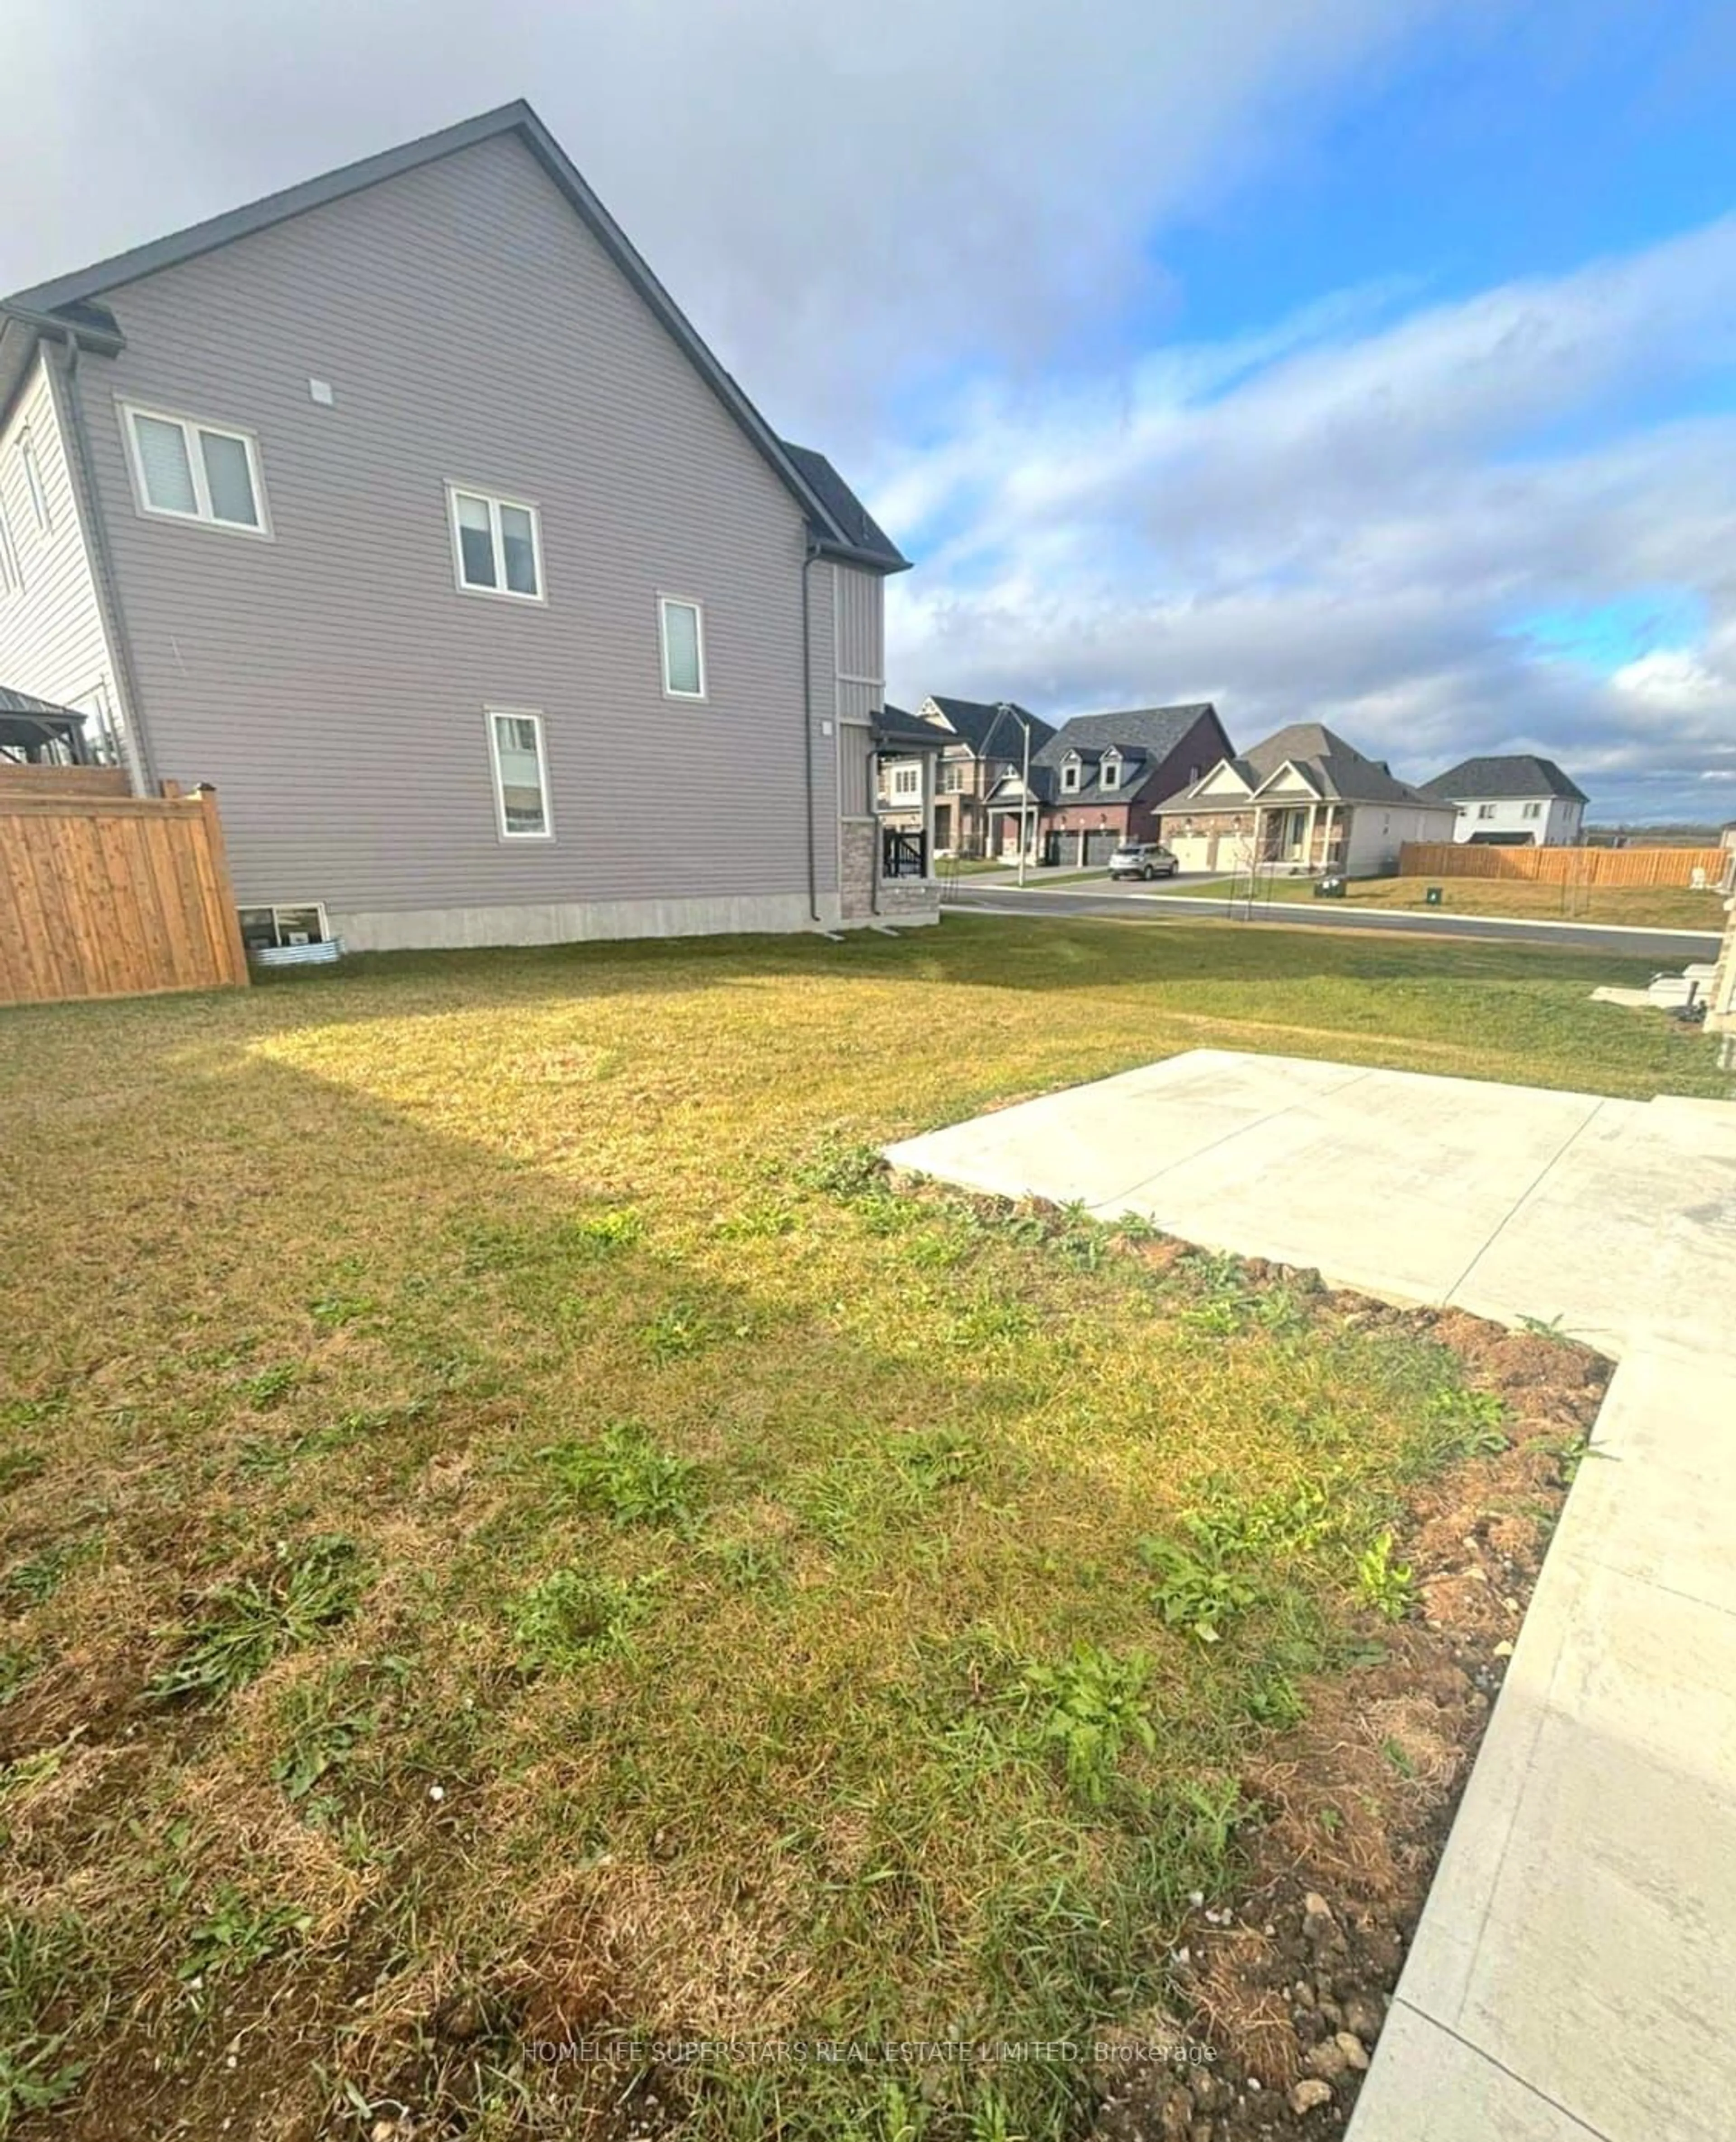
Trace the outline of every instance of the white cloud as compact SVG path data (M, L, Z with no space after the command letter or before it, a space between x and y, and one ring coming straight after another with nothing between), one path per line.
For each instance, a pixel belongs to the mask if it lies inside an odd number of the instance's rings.
M1620 412L1635 391L1690 386L1736 358L1736 219L1633 255L1378 322L1390 292L1280 326L1248 364L1242 350L1176 352L1133 369L1120 396L1104 385L1062 401L977 389L935 456L912 456L877 501L926 565L899 590L891 610L896 694L936 689L1023 698L1049 710L1211 695L1243 741L1300 716L1327 719L1414 775L1479 748L1540 748L1568 760L1608 811L1687 809L1698 776L1736 748L1736 418L1719 416L1624 432ZM1703 641L1649 649L1615 669L1541 644L1524 629L1528 616L1562 607L1591 612L1647 590L1688 591L1708 619Z
M491 104L528 94L732 368L781 427L835 452L921 564L895 603L900 689L1009 693L1056 708L1211 692L1242 736L1310 711L1412 767L1511 740L1559 750L1609 802L1682 797L1729 754L1736 667L1732 420L1610 436L1624 398L1663 394L1736 356L1736 226L1725 223L1640 255L1441 307L1401 284L1346 291L1235 341L1135 349L1180 304L1161 265L1163 230L1312 153L1329 121L1387 77L1423 28L1534 19L1507 0L883 0L872 10L817 11L801 0L505 0L490 9L434 0L12 0L0 146L0 289L22 285ZM1528 612L1655 589L1695 592L1706 620L1603 674L1526 634ZM1602 444L1548 449L1583 420Z
M513 96L528 95L673 290L778 422L818 427L846 448L870 437L885 389L975 358L1031 360L1061 347L1100 354L1114 325L1161 288L1147 239L1166 214L1234 187L1275 158L1423 21L1515 7L1509 0L878 0L872 7L816 9L806 0L262 0L239 12L230 0L14 0L7 14L7 123L0 133L0 289L17 288Z

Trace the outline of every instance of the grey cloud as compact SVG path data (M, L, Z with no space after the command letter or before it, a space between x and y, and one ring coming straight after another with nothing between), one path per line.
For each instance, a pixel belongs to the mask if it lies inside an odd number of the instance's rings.
M506 0L486 8L447 0L306 0L236 7L231 0L15 0L8 16L7 124L0 129L0 288L16 288L490 105L527 94L700 326L782 424L818 423L839 446L863 449L890 397L916 376L970 359L1031 360L1066 340L1097 353L1131 304L1152 296L1147 235L1166 210L1240 180L1307 124L1314 102L1449 0L880 0L870 9L817 11L805 0Z

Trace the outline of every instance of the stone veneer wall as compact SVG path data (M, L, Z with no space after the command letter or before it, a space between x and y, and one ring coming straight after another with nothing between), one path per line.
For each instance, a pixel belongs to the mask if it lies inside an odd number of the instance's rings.
M878 828L872 822L846 821L842 824L840 886L840 913L846 921L869 917L873 914Z

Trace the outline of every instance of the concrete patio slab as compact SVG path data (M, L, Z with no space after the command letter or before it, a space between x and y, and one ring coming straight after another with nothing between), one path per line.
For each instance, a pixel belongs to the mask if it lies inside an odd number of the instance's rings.
M1620 1362L1544 1567L1349 2130L1351 2142L1718 2142L1736 2133L1736 2037L1725 2011L1736 1969L1736 1104L1664 1098L1645 1103L1223 1052L1200 1052L890 1148L895 1163L1011 1195L1081 1197L1104 1217L1135 1212L1190 1241L1319 1268L1330 1279L1400 1301L1453 1303L1502 1320L1554 1318Z
M1400 2002L1393 2008L1382 2036L1378 2055L1362 2091L1353 2126L1359 2142L1367 2132L1409 2139L1409 2142L1600 2142L1595 2133L1481 2052Z

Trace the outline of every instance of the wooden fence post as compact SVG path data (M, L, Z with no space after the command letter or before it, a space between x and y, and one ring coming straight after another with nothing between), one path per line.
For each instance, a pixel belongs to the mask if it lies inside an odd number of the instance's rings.
M217 792L212 785L200 782L196 792L201 813L205 841L228 948L231 979L239 986L249 986L250 976L234 894L227 863L226 849L217 807Z

